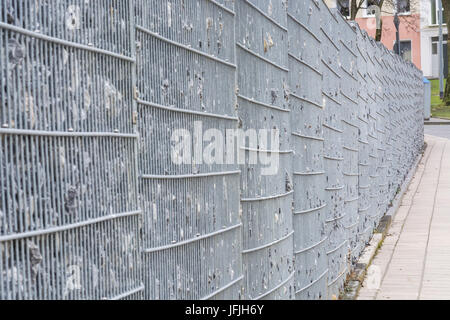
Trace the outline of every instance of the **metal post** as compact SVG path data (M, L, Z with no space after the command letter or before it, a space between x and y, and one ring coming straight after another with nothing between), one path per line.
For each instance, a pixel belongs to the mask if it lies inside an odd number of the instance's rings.
M442 4L442 0L438 0L439 10L439 70L440 76L439 74L440 80L440 98L443 99L444 97L444 68L443 47L443 28L442 24L443 24Z

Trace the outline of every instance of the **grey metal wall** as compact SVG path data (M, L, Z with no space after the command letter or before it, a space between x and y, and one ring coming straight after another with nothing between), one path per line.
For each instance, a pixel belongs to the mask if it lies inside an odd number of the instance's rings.
M133 7L128 1L98 1L87 7L84 1L60 2L56 5L46 2L14 1L1 1L0 39L1 163L0 175L1 187L0 204L0 299L95 299L123 297L142 290L139 251L139 217L141 213L137 198L135 147L138 138L131 120L133 109L132 83L130 77L134 59L131 26L125 22L132 15ZM83 29L77 28L83 22Z
M238 62L237 80L238 92L238 112L243 130L254 129L279 130L280 140L279 145L258 145L249 145L247 140L241 148L245 149L246 159L253 153L268 153L279 156L280 169L276 175L264 176L261 171L261 164L255 165L247 164L241 167L241 199L243 230L243 261L244 281L243 285L244 299L291 299L294 295L292 200L293 196L292 177L292 153L290 120L291 112L289 108L287 40L288 36L286 8L286 3L282 1L269 1L243 0L236 2L236 46Z
M194 131L196 122L202 122L201 133L211 128L217 129L224 137L226 128L237 128L235 85L236 63L234 44L234 32L235 16L233 4L229 1L219 2L205 0L195 1L155 1L135 0L137 54L136 77L139 141L138 145L139 181L143 218L142 242L143 254L143 274L146 299L191 299L214 298L239 299L242 276L241 252L242 248L241 235L242 224L239 212L239 169L237 165L204 164L192 155L192 164L176 165L171 160L171 128ZM193 144L203 144L202 140Z
M325 229L327 202L325 198L326 179L323 155L324 151L324 134L322 126L324 119L324 109L322 103L322 80L325 73L322 71L320 29L320 23L314 23L314 19L320 16L320 7L317 2L307 0L290 3L288 10L289 50L289 77L292 133L292 145L295 151L293 159L294 201L293 221L294 231L295 283L296 299L321 299L326 298L326 290L328 270L328 264L326 252L327 235Z
M345 85L344 71L345 65L341 64L341 57L348 53L341 52L342 46L340 40L343 32L348 32L347 26L343 24L337 11L331 11L323 4L321 10L322 17L321 24L323 74L323 93L324 121L323 125L324 135L324 157L326 177L326 184L325 188L327 208L326 213L326 227L327 241L326 252L328 263L328 297L339 294L339 289L343 284L347 271L347 257L349 250L347 231L345 227L348 213L345 211L346 187L344 179L344 147L345 141L343 121L346 109L343 105L343 89Z
M61 0L54 3L17 0L1 0L0 15L0 299L328 299L338 295L347 275L392 201L423 146L423 87L421 71L371 39L369 35L317 0L281 1L231 0L105 0L90 2L79 0ZM172 131L181 129L202 134L210 128L225 137L228 129L279 130L279 144L240 145L246 159L267 154L280 157L278 174L265 177L262 164L207 164L200 160L196 151L205 141L192 140L191 164L176 165L172 160Z
M358 185L358 211L359 221L358 234L362 243L367 243L370 239L373 228L373 224L370 217L370 211L372 207L371 203L370 190L371 185L370 180L371 159L370 155L371 149L369 141L370 127L370 119L369 115L371 99L369 98L371 81L368 74L369 70L368 61L369 63L368 48L369 41L367 33L360 31L357 34L357 61L356 65L358 76L358 121L359 133L358 140L359 144L358 163L359 172Z

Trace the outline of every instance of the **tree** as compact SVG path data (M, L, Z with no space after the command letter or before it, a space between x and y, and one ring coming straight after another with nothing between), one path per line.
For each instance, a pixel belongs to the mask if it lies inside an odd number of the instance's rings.
M366 9L366 0L350 0L351 4L350 5L350 20L355 20L360 9ZM385 0L374 0L372 2L382 8ZM337 0L340 2L342 2L342 0ZM387 0L390 1L396 1L394 0Z
M361 9L367 9L367 0L337 0L341 8L345 8L345 10L349 11L349 14L344 14L344 16L348 16L350 20L355 20L357 16ZM374 4L381 8L381 13L393 15L397 10L397 0L370 0L369 4ZM404 25L408 28L420 29L420 23L417 23L416 19L410 16L404 15L406 16L400 16L400 23ZM403 1L399 0L400 2L401 9L408 11L413 7L420 6L420 0L415 0ZM377 30L376 37L376 41L381 41L383 29L382 22L381 20L381 28ZM350 7L349 10L347 9L349 4ZM448 1L450 0L443 0Z
M447 26L450 26L450 0L442 0L443 11L444 15L444 21L446 22ZM443 100L448 107L450 104L450 72L448 72L447 79L447 81L444 93L444 98ZM448 55L448 59L449 63L448 65L450 66L450 55Z

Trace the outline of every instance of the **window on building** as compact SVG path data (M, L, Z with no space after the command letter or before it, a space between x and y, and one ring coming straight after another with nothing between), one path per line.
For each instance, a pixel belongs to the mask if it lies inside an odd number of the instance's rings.
M400 14L409 14L410 12L410 0L397 0L398 12Z
M345 17L350 17L350 0L337 0L337 7L341 14Z
M432 53L433 55L437 55L438 53L438 44L436 43L432 43Z
M436 37L432 37L432 41L434 42L438 42L439 40L439 36L434 36ZM448 40L448 35L446 34L443 35L443 40L446 41Z
M430 0L431 4L431 8L430 12L431 16L431 24L433 25L438 24L439 20L439 13L438 6L436 2L438 1L436 0Z
M431 25L435 25L439 24L439 6L437 0L430 0L430 21ZM445 20L444 23L445 25Z
M437 36L433 36L435 37L431 37L431 48L432 54L431 65L433 76L438 76L439 74L439 41L439 37ZM444 77L448 77L448 47L447 43L448 39L448 35L444 34L446 35L443 35L443 46L444 70Z
M400 51L402 58L408 61L412 61L412 49L411 42L410 40L406 40L404 41L400 41Z
M433 37L431 38L432 44L432 55L436 55L440 52L438 51L439 41L439 37ZM447 35L443 35L443 41L444 51L447 46L448 35L446 34Z

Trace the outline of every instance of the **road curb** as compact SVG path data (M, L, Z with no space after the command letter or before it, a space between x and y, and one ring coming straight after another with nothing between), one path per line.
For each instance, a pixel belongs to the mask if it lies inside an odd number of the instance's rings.
M382 244L386 236L394 217L398 210L416 172L419 164L423 159L427 146L425 142L421 155L416 160L414 164L411 168L398 193L392 202L390 208L380 222L367 247L364 249L353 270L349 276L343 292L340 298L342 300L356 300L367 272L367 270Z
M424 125L450 125L450 119L443 118L439 117L432 117L429 119L424 121ZM436 119L441 120L443 121L434 121L436 122L431 121L431 119Z
M424 122L424 125L450 125L450 121L446 122L442 121L442 122L437 121L435 122Z

